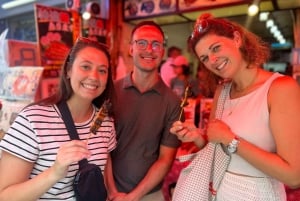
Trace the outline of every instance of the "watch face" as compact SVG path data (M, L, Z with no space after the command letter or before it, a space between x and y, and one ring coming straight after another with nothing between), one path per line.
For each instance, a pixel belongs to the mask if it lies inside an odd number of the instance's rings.
M237 147L239 143L239 140L237 139L233 139L231 143L227 146L227 149L230 154L235 153L237 151Z
M231 145L227 146L227 149L229 153L235 153L237 149L235 146L229 146Z

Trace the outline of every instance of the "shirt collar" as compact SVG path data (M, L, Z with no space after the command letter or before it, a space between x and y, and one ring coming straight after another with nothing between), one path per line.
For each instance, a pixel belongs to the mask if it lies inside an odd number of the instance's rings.
M158 94L162 94L164 93L167 86L164 83L161 78L160 76L158 80L158 81L152 88L145 92L154 91L158 93ZM127 74L124 79L123 86L124 89L132 88L136 88L134 89L138 90L135 86L132 80L132 72L128 74Z

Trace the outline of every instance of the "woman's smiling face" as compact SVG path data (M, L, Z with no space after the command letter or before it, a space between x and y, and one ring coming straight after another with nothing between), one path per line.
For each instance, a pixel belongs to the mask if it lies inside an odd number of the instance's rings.
M197 43L195 47L195 51L199 59L205 66L207 68L214 73L224 78L232 78L233 74L238 70L240 65L244 62L241 53L239 49L241 44L241 39L239 34L235 34L234 38L232 39L214 34L209 34L200 39Z
M70 79L71 86L73 90L74 94L73 93L73 98L77 97L83 99L89 99L90 102L97 97L102 94L106 87L108 76L109 61L105 54L100 50L93 47L86 47L78 52L75 59L71 69L68 72L68 76Z

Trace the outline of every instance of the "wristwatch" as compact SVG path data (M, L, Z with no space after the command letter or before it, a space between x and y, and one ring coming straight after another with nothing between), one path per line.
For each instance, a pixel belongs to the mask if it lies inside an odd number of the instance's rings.
M233 154L236 153L238 146L238 145L240 141L240 140L236 135L233 140L228 144L227 149L227 150L229 154Z

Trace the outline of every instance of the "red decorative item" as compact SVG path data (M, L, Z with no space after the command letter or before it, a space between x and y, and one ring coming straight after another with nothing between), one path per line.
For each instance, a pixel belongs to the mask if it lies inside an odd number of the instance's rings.
M296 189L292 189L286 186L287 200L288 201L299 201L300 199L300 188Z

